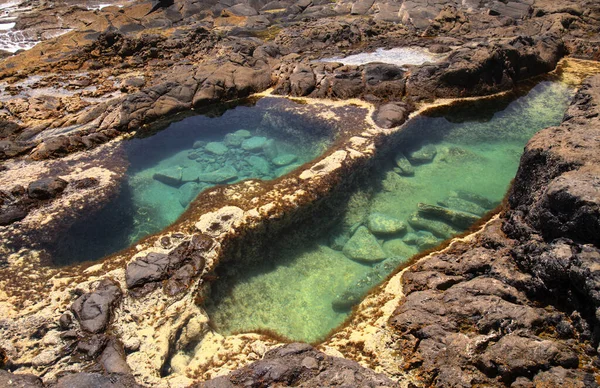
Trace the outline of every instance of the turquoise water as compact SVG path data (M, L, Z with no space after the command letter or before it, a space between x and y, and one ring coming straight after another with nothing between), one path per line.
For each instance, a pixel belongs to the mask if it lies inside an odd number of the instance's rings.
M537 130L560 123L573 91L559 82L542 82L523 96L439 109L428 117L422 116L412 120L396 141L390 152L375 163L377 167L358 181L353 190L328 211L317 211L312 219L272 238L259 252L242 248L235 260L222 264L218 271L219 280L214 283L206 308L216 330L225 334L266 330L293 340L312 342L321 340L348 317L351 309L367 292L398 266L418 252L435 246L445 239L464 230L476 219L496 206L503 198L511 180L515 175L524 145Z
M284 99L264 98L257 101L226 110L187 117L171 123L165 129L141 132L137 137L125 142L123 146L130 164L119 195L101 211L75 225L55 244L49 248L55 264L62 265L97 259L127 247L146 236L158 232L177 220L193 199L202 191L219 184L229 184L252 178L270 180L286 174L324 152L333 139L335 131L322 121L292 113L297 103Z

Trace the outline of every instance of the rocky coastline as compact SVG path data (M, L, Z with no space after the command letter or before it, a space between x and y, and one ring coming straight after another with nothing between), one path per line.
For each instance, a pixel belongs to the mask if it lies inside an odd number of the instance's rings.
M91 10L65 1L49 5L31 2L32 11L19 16L15 29L73 30L0 60L0 233L2 237L0 265L0 385L64 387L204 386L208 387L283 386L597 386L600 366L600 239L598 140L600 136L600 76L585 77L598 72L600 6L592 1L517 1L429 2L425 5L410 1L191 2L181 0L149 12L154 4L143 1ZM212 330L201 302L216 268L242 244L262 245L268 236L303 222L329 206L361 172L367 171L409 118L424 107L459 98L478 98L512 90L555 69L584 79L560 126L544 129L529 141L507 200L497 215L478 228L433 250L370 292L346 324L319 345L292 344L269 333L240 334L225 338ZM180 112L208 109L215 104L266 92L304 100L297 113L322 120L339 131L338 141L319 158L272 182L249 180L204 191L173 226L101 261L57 268L41 246L115 197L128 165L120 144L137 132L150 131ZM438 62L403 66L382 63L355 65L316 61L324 58L400 46L416 47L443 55ZM175 353L201 343L206 352L181 367ZM589 60L576 66L570 57Z

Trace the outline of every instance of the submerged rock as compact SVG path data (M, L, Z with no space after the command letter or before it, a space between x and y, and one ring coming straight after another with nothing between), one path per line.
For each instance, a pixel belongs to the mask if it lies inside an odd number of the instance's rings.
M444 222L421 217L417 214L413 214L413 215L409 217L408 222L415 230L422 230L431 232L435 236L443 239L447 239L459 233L458 231L449 225Z
M287 153L289 154L284 154L277 156L276 157L272 159L272 163L277 166L279 167L284 166L286 166L296 161L297 160L297 156L293 154Z
M479 220L478 216L468 213L454 210L438 206L421 203L417 204L419 215L436 218L453 225L460 229L466 229Z
M457 190L456 193L459 198L476 204L482 207L487 210L490 210L494 208L499 205L499 202L495 202L485 197L475 193L463 190Z
M486 209L477 204L463 199L455 196L452 196L438 202L438 204L447 208L450 208L465 212L481 216L487 211Z
M374 234L388 235L401 233L406 231L407 226L403 221L394 217L381 213L371 213L367 219L367 229Z
M243 149L247 151L254 152L262 151L263 148L267 142L267 138L265 137L252 137L243 141L241 145L242 149Z
M432 162L435 157L437 153L436 147L430 144L424 146L418 150L414 151L415 152L410 153L408 157L411 162L415 164L424 164Z
M194 182L188 182L184 184L179 188L179 195L178 200L182 207L186 207L196 196L200 190L198 184Z
M380 283L401 263L406 259L403 257L392 257L376 265L359 280L351 285L346 291L336 296L332 302L332 308L337 311L347 311L353 306L359 303L371 289Z
M224 144L220 142L209 142L204 148L206 151L215 155L223 155L228 152L228 147Z
M406 235L402 241L409 245L413 245L417 247L419 251L421 251L433 248L440 243L440 239L434 236L431 232L425 231L419 231L415 233L410 233Z
M224 183L233 179L237 178L238 173L234 167L230 166L226 166L212 172L198 174L198 179L200 182L215 183Z
M413 176L415 172L414 168L410 162L403 153L399 152L395 157L394 160L396 167L394 171L403 176Z
M266 142L263 146L263 152L266 157L271 160L275 158L276 158L279 153L277 144L274 139L270 139L266 141Z
M270 166L268 161L262 157L253 155L248 158L248 162L256 172L260 173L258 174L266 175L270 173Z
M182 180L183 170L180 168L170 168L153 174L153 179L169 186L177 188L182 185Z
M417 249L407 244L400 238L396 238L383 242L383 249L390 257L394 256L408 259L409 258L417 253ZM415 239L415 244L419 243L419 238Z
M344 246L343 253L349 258L357 261L368 262L377 262L385 259L386 255L373 234L364 226L360 226Z

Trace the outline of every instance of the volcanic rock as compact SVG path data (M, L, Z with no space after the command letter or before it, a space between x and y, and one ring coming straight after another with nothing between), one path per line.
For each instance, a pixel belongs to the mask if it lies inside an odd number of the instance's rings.
M82 295L72 304L71 309L80 324L82 329L91 333L98 333L104 331L108 326L111 316L112 309L121 298L122 293L118 283L110 279L102 279L94 291Z

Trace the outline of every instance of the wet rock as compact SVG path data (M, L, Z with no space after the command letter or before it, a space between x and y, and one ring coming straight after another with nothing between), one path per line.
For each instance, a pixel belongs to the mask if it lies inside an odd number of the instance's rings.
M405 236L402 241L409 245L413 245L417 247L419 251L421 251L433 248L439 244L441 241L430 232L426 231L418 231L415 233L410 233Z
M37 388L35 387L43 388L44 386L41 379L35 375L29 374L14 374L0 368L0 386L4 387L17 388Z
M277 166L279 167L286 166L296 161L297 160L297 156L293 154L284 154L277 156L276 157L272 159L272 163Z
M215 171L207 173L202 173L198 174L198 179L200 182L213 183L224 183L233 179L237 178L238 174L237 170L232 166L227 165Z
M404 123L407 119L409 115L410 111L407 105L402 103L389 103L380 107L375 114L374 120L377 125L382 128L393 128L398 126Z
M253 155L248 158L248 162L254 170L260 174L265 175L269 174L270 173L270 169L269 162L265 159L261 157L254 155Z
M179 168L170 168L153 174L153 179L167 185L177 188L181 186L182 182L182 178L183 170Z
M403 221L394 217L381 213L372 213L368 216L366 225L370 232L376 235L378 234L383 235L398 234L406 231L407 226Z
M142 258L138 258L127 265L126 274L126 284L129 289L142 285L146 283L161 280L167 277L169 269L171 265L171 260L169 256L165 254L152 252Z
M343 253L349 258L357 261L370 262L377 262L385 259L386 255L377 241L375 237L365 226L360 226L344 246Z
M93 292L87 293L80 296L71 306L71 310L75 315L80 324L82 329L91 333L98 333L104 331L108 325L111 317L112 308L117 304L120 299L122 294L118 283L110 279L103 279Z
M54 198L64 191L64 190L68 184L68 182L60 178L54 177L56 178L44 178L33 182L29 184L28 189L28 194L30 198L35 199L44 200Z
M226 376L219 377L194 386L198 388L240 387L255 386L298 386L313 387L336 386L395 387L400 386L382 374L378 374L371 370L360 366L357 362L330 356L316 350L307 344L293 343L268 351L262 360L257 361Z
M394 171L403 176L413 176L415 172L414 168L408 159L404 155L404 154L400 152L393 158L397 168L394 168Z
M477 216L472 214L458 211L438 206L421 203L418 203L418 214L424 217L435 218L451 224L460 229L467 229L480 219Z
M245 140L244 140L241 146L244 150L252 152L257 152L262 151L263 148L267 141L267 137L252 137Z
M459 232L451 226L443 222L435 220L425 218L421 217L416 214L409 217L408 222L415 230L419 230L428 231L437 237L443 239L447 239L455 235Z
M223 155L228 152L228 147L224 144L220 142L208 142L210 143L206 144L205 149L206 151L215 155Z
M435 157L437 153L436 147L432 145L426 145L415 151L409 154L408 159L414 164L423 164L432 162Z

